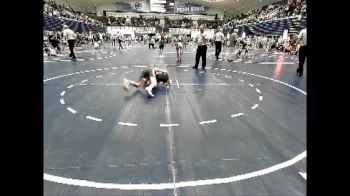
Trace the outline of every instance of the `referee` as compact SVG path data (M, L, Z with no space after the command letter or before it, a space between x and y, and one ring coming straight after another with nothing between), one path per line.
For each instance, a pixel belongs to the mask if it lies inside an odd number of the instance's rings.
M64 25L63 28L63 36L67 41L68 39L69 50L70 48L70 53L69 57L72 57L73 59L77 59L76 58L74 51L75 42L77 35L70 29L69 29L67 25Z
M215 35L215 53L216 59L219 59L219 56L221 52L222 46L222 44L224 40L224 35L221 28L220 27L218 31Z
M196 69L198 69L198 66L199 62L201 56L202 58L202 68L204 71L206 64L206 57L207 47L207 43L206 43L208 39L206 34L204 32L204 27L202 26L199 27L200 33L197 38L197 42L198 46L196 53L196 59L195 65L191 68Z
M298 73L300 77L301 76L303 75L303 67L305 60L305 59L307 56L307 30L306 28L302 30L301 31L298 36L298 38L295 45L298 45L300 42L299 57L299 66L297 70L297 75Z

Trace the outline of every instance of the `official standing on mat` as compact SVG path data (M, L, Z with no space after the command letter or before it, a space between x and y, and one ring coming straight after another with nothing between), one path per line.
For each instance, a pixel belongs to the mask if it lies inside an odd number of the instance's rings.
M230 35L230 39L229 48L230 46L228 61L233 61L233 57L235 52L235 48L238 43L238 33L237 35L238 30L236 28L233 33Z
M220 27L217 33L216 33L214 37L215 41L215 55L216 59L219 59L219 56L221 52L222 46L222 44L224 40L224 35L221 28Z
M68 41L68 45L70 50L70 54L69 57L72 57L74 60L76 57L74 53L74 48L75 42L77 35L70 29L69 29L67 25L64 25L63 28L63 35L64 39Z
M191 68L195 69L199 69L198 68L199 61L201 56L202 58L202 69L205 69L206 63L206 59L207 45L208 37L204 31L204 26L201 26L199 27L200 33L196 39L197 39L197 43L198 47L196 53L196 59L195 65Z
M297 46L300 42L299 55L299 66L297 70L297 75L298 73L300 77L301 76L303 75L303 67L305 60L305 59L307 56L307 30L306 28L302 30L301 31L298 36L298 38L296 44Z
M117 37L119 46L119 50L122 49L123 49L122 43L123 39L123 35L121 33L117 32Z

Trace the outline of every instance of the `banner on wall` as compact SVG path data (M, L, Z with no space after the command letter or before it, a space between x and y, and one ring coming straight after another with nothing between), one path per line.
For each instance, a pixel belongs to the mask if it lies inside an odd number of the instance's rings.
M135 31L135 33L142 34L152 34L156 33L156 28L152 27L139 27L141 28L136 28Z
M129 1L121 2L120 1L115 3L117 11L135 11L146 12L150 12L150 0L127 0Z
M150 11L153 12L170 13L174 13L174 10L175 0L150 0Z
M207 35L209 39L212 39L213 38L215 33L214 29L207 29L204 31L206 35ZM200 30L198 29L193 29L189 30L191 31L191 38L198 38L196 37L200 34Z
M197 14L205 14L207 10L208 12L208 7L203 5L199 5L194 3L184 3L177 1L175 4L174 13L180 13Z
M191 29L179 28L169 28L169 33L174 34L191 34Z
M156 33L156 28L154 27L135 27L117 26L110 26L108 27L107 28L107 32L113 34L117 34L115 33L119 32L123 34L133 34L133 32L136 33L148 33L153 34L151 33Z
M132 38L136 37L135 36L134 29L133 31L132 27L122 27L124 28L118 27L107 27L107 33L111 34L115 34L116 35L117 33L121 33L123 35L131 35Z

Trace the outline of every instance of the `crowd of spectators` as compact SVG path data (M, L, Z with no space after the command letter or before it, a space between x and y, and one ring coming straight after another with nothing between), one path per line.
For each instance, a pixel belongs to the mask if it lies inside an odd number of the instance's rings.
M238 25L241 25L251 23L258 23L264 21L277 19L291 16L295 16L300 15L305 16L307 7L306 0L292 0L292 1L288 3L289 2L284 1L271 4L264 6L261 8L249 11L241 14L232 18L227 19L227 23L228 22L225 26L227 28L233 28Z
M223 26L224 22L223 20L209 20L211 21L203 20L199 20L197 21L198 25L198 26L205 25L206 27L207 28L212 29L216 29Z
M148 17L146 18L141 15L140 16L140 17L124 17L104 16L100 16L95 18L106 26L125 26L144 27L156 27L161 25L160 22L160 18L154 17Z
M207 26L207 28L213 29L223 25L224 21L220 20L207 20L199 19L196 21L186 17L179 19L172 20L167 17L159 17L155 16L151 17L144 17L141 15L138 17L122 17L106 16L102 16L95 18L104 24L106 26L123 26L146 27L152 27L175 28L197 28L198 26L203 24Z
M77 37L76 38L76 46L82 46L88 44L92 44L96 41L102 40L107 41L108 41L111 39L111 35L107 33L101 32L91 32L91 34L90 34L86 32L79 33L81 32L75 32ZM48 43L57 42L62 43L64 42L63 37L63 32L57 31L44 31L43 34L44 42L50 42Z
M227 23L224 26L224 21L220 20L204 20L198 19L198 21L193 21L192 19L185 17L181 19L171 20L167 17L159 17L155 16L151 17L143 17L141 14L140 17L125 17L103 16L96 16L92 18L81 12L75 11L72 7L62 4L58 4L53 0L44 0L44 13L50 16L77 21L82 21L88 24L95 24L107 26L123 26L146 27L179 28L196 28L203 24L208 28L213 29L223 26L230 29L240 25L251 23L256 23L269 20L277 19L289 16L298 15L306 15L306 11L307 7L306 0L286 0L279 2L270 4L257 9L246 12L226 20Z
M248 37L243 40L250 46L251 49L262 49L270 52L273 50L280 52L288 53L293 54L297 54L297 51L294 50L296 45L297 38L297 34L289 34L285 39L280 36L274 36L270 37L264 36L252 35L246 36Z
M68 45L67 40L64 39L63 35L63 31L43 31L43 36L44 50L46 54L53 54L60 55L63 51L67 51L68 49ZM102 32L94 32L88 33L84 32L80 33L81 32L76 32L75 31L76 35L75 47L81 47L89 45L93 45L96 43L102 44L105 43L109 43L109 45L112 41L112 35L108 33Z
M307 7L306 0L293 0L289 2L285 1L274 3L264 6L261 8L242 13L240 15L230 18L226 20L227 24L224 25L224 20L207 20L199 19L196 21L186 17L179 19L172 20L167 17L159 17L155 16L151 17L144 17L141 15L138 17L125 17L103 16L97 17L95 18L106 26L123 26L146 27L152 27L175 28L196 28L203 24L208 28L215 29L221 26L224 26L224 28L230 28L245 24L252 23L256 23L264 21L272 20L290 16L303 15L305 16ZM163 18L164 23L161 22Z
M184 17L182 20L171 20L167 17L165 17L165 25L167 25L167 27L172 28L193 28L194 24L193 25L193 20L189 18Z
M45 0L43 1L44 7L43 12L49 16L56 17L60 19L65 19L77 21L81 21L87 24L100 25L104 24L103 23L90 17L89 17L85 14L79 11L74 10L71 6L62 4L58 4L53 0Z

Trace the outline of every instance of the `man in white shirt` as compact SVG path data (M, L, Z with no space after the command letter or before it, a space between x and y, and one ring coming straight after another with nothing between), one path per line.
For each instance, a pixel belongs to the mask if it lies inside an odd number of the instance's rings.
M183 50L184 48L185 50L187 45L188 39L186 34L185 34L182 39Z
M222 46L222 44L224 40L224 35L221 28L220 28L218 32L216 33L214 37L215 41L215 53L216 59L219 59L219 56L221 52Z
M99 39L102 46L104 42L104 41L103 37L104 39L104 37L102 33L99 33Z
M114 46L115 48L116 42L116 38L117 38L116 34L112 34L112 38L111 36L112 40L112 46Z
M122 49L123 49L122 43L123 35L121 33L117 32L117 37L119 46L119 50Z
M204 31L204 27L202 26L199 27L200 32L198 36L197 37L197 41L198 47L196 52L196 56L195 61L196 59L195 65L191 68L195 69L199 69L198 68L199 61L201 56L202 58L202 68L204 71L206 64L206 59L207 45L208 37Z
M64 25L63 28L63 35L64 39L68 41L69 49L70 49L70 53L69 57L72 57L74 60L76 57L74 53L74 47L76 38L76 34L70 29L69 29L67 25Z
M152 45L152 49L155 49L154 43L155 45L155 40L154 36L152 36L149 42L149 48L150 50Z
M298 45L300 42L299 55L299 66L297 70L297 75L298 73L300 77L301 76L303 75L303 67L305 60L305 59L307 56L307 30L306 28L300 31L302 32L299 33L297 41L295 45Z
M228 61L233 61L233 57L236 45L238 44L238 39L239 37L237 33L238 31L238 29L235 29L233 33L230 36L230 42L229 46L230 48L230 52L229 56Z
M156 42L158 47L155 48L158 48L160 47L160 44L161 36L158 32L155 37Z
M144 45L148 44L147 43L148 35L146 34L143 35Z

